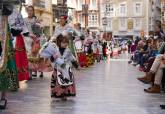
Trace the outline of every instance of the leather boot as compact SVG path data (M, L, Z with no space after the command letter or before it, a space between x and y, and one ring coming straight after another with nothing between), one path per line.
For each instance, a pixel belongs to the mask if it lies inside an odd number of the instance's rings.
M160 85L153 84L155 85L150 88L146 89L144 89L145 92L150 93L160 93Z
M153 73L149 72L147 73L146 74L144 77L140 78L138 78L138 80L146 84L148 84L152 82L154 82L154 78L155 78Z
M159 106L163 109L165 109L165 105L161 105Z
M146 84L149 84L149 81L148 81L146 76L143 77L139 78L137 78L137 79L142 82Z

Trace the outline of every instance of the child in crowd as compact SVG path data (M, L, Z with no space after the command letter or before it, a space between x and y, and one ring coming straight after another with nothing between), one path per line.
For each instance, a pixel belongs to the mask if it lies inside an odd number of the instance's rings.
M100 61L101 60L103 60L103 50L102 43L100 41L98 46L99 52Z
M75 58L68 47L69 43L69 40L65 37L63 35L59 35L58 37L57 35L56 43L52 42L50 42L46 45L40 50L40 55L44 57L50 58L51 61L54 65L54 71L52 75L51 84L51 97L56 98L60 98L63 100L67 100L67 97L74 96L76 95L76 91L75 87L74 78L71 68L72 64L75 68L78 68L78 66L77 62Z
M102 45L103 57L104 60L108 59L107 58L107 43L105 41Z

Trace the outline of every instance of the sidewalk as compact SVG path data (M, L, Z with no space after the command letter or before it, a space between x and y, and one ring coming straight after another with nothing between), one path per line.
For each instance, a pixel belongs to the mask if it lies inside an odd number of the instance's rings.
M165 111L160 109L159 105L164 104L165 100L165 95L161 94L162 95L156 94L148 94L143 92L143 89L149 85L144 85L136 79L136 78L145 74L139 72L136 68L131 65L127 64L127 60L122 58L120 59L114 59L106 63L103 61L102 63L98 63L94 66L87 69L84 69L76 72L77 92L77 98L70 99L66 102L52 100L50 97L49 87L50 85L50 73L45 76L44 79L38 79L28 82L28 86L26 90L21 90L16 93L10 93L8 97L8 108L4 111L0 113L1 114L165 114Z

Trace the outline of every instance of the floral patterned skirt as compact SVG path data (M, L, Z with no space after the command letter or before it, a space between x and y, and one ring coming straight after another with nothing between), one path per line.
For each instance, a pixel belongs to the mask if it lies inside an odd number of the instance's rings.
M55 68L54 71L52 75L51 82L51 97L60 98L67 97L76 96L76 92L75 83L73 85L67 86L62 86L58 83L57 78L57 71Z
M29 59L29 69L33 71L34 72L38 72L36 71L43 72L49 72L53 71L53 69L49 60L47 59L40 58L32 59L33 58Z
M18 78L17 70L15 61L14 56L14 52L11 39L8 39L7 41L7 45L8 49L6 50L8 50L7 55L7 59L8 57L6 68L4 72L3 70L0 74L0 91L4 91L8 90L17 91L19 87Z
M93 53L89 54L87 54L87 58L88 64L89 66L94 64L95 61Z

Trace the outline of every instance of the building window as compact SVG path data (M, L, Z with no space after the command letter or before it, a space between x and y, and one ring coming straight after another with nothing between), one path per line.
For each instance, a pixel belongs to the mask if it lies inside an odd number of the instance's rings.
M97 5L96 1L97 3L97 0L92 0L92 3L95 8Z
M123 18L119 19L119 30L122 31L126 31L127 29L127 19Z
M136 30L140 31L142 27L142 20L140 19L134 19L134 30Z
M62 6L66 5L67 1L65 0L57 0L57 5L62 5ZM44 1L45 1L46 0L44 0Z
M82 14L78 14L78 22L82 24L83 27L83 18Z
M109 18L107 20L107 31L112 31L112 20L113 19Z
M82 10L83 0L78 0L78 10Z
M142 16L142 3L138 2L137 2L135 3L134 4L134 12L135 16Z
M97 7L97 0L91 0L90 3L90 10L94 10L95 9L96 11Z
M97 27L98 25L98 15L94 13L90 13L92 14L89 14L88 22L88 26L91 27Z
M121 3L123 4L120 4L119 15L121 16L125 16L123 17L127 16L127 5L125 3Z
M110 3L111 4L106 4L105 9L106 13L108 13L110 17L114 17L114 4Z
M36 0L34 1L33 2L34 6L40 7L41 8L45 8L45 0Z

